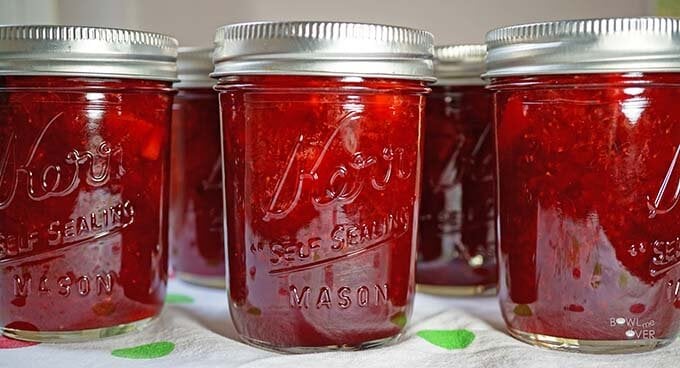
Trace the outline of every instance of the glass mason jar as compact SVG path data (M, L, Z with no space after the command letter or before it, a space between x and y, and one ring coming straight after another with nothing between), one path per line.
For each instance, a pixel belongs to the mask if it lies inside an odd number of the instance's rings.
M497 281L494 178L495 166L491 125L493 113L492 95L480 76L484 71L484 58L487 50L484 45L436 46L434 64L435 74L438 80L427 99L426 110L425 146L416 279L419 291L445 295L472 295L494 291Z
M495 97L500 203L500 298L502 311L511 334L532 344L558 349L591 352L630 352L654 349L675 340L680 326L680 215L680 112L676 102L680 89L680 65L677 54L680 24L677 19L653 18L631 18L548 22L500 29L488 34L488 72Z
M0 324L3 335L24 340L59 342L86 340L119 334L140 328L160 313L164 301L167 277L167 207L168 152L166 142L169 130L173 94L171 83L175 78L176 40L163 35L126 30L73 26L5 26L0 29Z
M185 281L201 285L225 288L225 256L223 234L223 205L219 105L217 92L213 90L214 81L209 76L213 66L211 57L212 49L204 48L180 48L178 58L178 68L179 82L174 85L178 91L173 107L172 139L171 148L170 221L171 237L170 235L171 260L174 270L179 278Z
M427 32L397 27L354 23L284 22L229 25L217 30L214 77L218 76L225 151L225 185L229 249L230 311L237 331L246 343L291 353L335 349L358 349L381 345L398 337L410 317L414 293L415 246L422 157L422 123L427 81L432 81L432 36Z

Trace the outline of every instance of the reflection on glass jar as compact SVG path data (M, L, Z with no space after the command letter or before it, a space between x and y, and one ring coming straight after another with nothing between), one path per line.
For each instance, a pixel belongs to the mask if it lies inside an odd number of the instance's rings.
M420 291L446 295L471 295L483 293L494 289L497 281L494 182L495 162L493 153L492 118L492 95L485 87L480 76L483 71L483 62L486 50L484 45L462 45L458 46L443 46L435 48L435 70L438 80L427 100L426 117L424 165L416 280Z
M212 89L214 81L208 76L212 69L211 49L199 48L180 48L178 60L178 70L180 82L174 85L178 90L173 109L171 168L170 227L171 231L170 242L173 269L182 280L205 286L225 287L225 258L222 208L223 204L219 109L217 92Z
M48 67L41 64L40 54L23 53L22 64L9 66L17 76L0 76L0 236L0 325L4 334L19 339L41 341L74 341L114 335L137 329L159 314L163 304L167 275L167 220L164 206L167 202L167 146L172 98L171 81L174 77L175 40L164 36L120 30L90 29L87 42L126 51L129 60L115 67L76 52L59 53L61 47L77 47L79 40L20 40L28 27L0 27L0 33L17 35L19 42L30 42L36 50L45 47L54 51ZM123 38L135 36L156 46L136 53L135 47L109 41L111 31ZM150 74L139 68L139 61L150 57L156 58L160 70ZM0 40L0 59L17 55ZM68 64L59 64L62 57L70 59ZM101 74L86 72L94 68ZM83 74L68 77L61 74ZM60 32L55 25L51 32Z
M409 62L411 72L400 78L386 78L377 72L398 74L402 70L390 64L401 52L380 61L378 70L371 62L357 70L375 78L352 76L323 76L327 61L309 59L305 76L276 75L252 76L238 68L243 66L229 61L234 55L216 53L216 70L222 77L218 85L224 130L226 191L229 249L230 310L236 329L246 342L277 350L301 352L329 349L359 349L384 344L400 334L411 314L414 291L414 265L422 141L421 122L424 108L425 80L431 79L431 64L426 61L432 41L428 33L404 29L421 43L401 46L413 48L409 55L422 55ZM381 49L392 43L370 38L370 30L381 26L345 24L346 33L340 33L323 41L295 32L306 27L325 29L325 23L283 23L274 28L294 34L295 45L325 42L330 49L346 50L342 43L370 45ZM226 51L234 41L228 37L242 25L223 27L222 42ZM336 68L364 54L347 51L346 61L330 63ZM268 27L247 34L266 34ZM268 24L245 25L260 29ZM291 48L289 57L296 55Z
M513 45L503 47L492 32L489 59L492 86L496 92L497 141L500 185L500 298L503 315L512 334L531 343L554 348L596 352L623 352L649 350L674 341L680 327L679 279L680 209L677 205L680 188L680 112L676 106L676 97L680 89L680 74L672 71L679 66L667 60L656 68L669 73L646 72L641 61L651 51L647 46L664 37L677 36L678 20L629 20L631 40L626 48L569 48L570 52L583 52L575 57L558 47L545 52L551 57L534 59L540 67L531 67L541 75L525 76L519 62L514 68L502 69L514 57L521 58L528 45L553 45L540 37L519 42L518 54L511 53ZM584 75L578 60L619 60L612 72ZM541 63L563 59L568 61L561 76ZM588 44L581 35L569 35L564 44ZM617 33L599 38L600 45L614 45ZM609 29L607 21L588 21L598 23L592 29ZM675 51L658 48L653 53L673 56ZM508 61L493 52L496 47L505 52ZM606 68L610 64L587 64Z

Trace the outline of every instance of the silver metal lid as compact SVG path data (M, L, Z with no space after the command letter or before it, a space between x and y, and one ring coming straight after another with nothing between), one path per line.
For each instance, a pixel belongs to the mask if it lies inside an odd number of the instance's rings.
M0 75L92 76L97 77L130 78L170 81L176 80L177 42L174 38L160 34L130 30L81 26L35 25L0 26Z
M486 55L486 45L471 44L469 45L458 45L436 46L434 50L434 69L437 80L437 84L448 85L480 85L485 83L481 76L485 70L484 60Z
M218 29L215 38L216 47L214 56L215 70L212 76L267 74L276 75L357 76L434 81L432 56L433 48L433 35L425 31L393 26L359 23L309 21L305 22L263 22L226 25Z
M483 77L500 77L504 76L587 73L624 72L680 72L680 20L672 18L641 17L639 18L614 18L556 21L511 26L494 30L488 33L486 37L488 51L487 60L487 72Z
M181 47L178 52L177 67L179 82L175 83L175 88L210 88L215 85L215 80L209 77L213 70L213 65L212 58L213 48L197 47Z

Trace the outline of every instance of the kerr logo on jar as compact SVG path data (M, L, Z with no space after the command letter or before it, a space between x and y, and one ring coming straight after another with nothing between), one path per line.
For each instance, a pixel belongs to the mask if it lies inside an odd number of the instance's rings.
M19 146L29 142L19 142L15 133L10 134L8 140L4 145L4 151L0 157L0 211L8 208L17 197L22 195L33 201L43 201L49 198L66 196L74 192L79 186L83 180L92 187L100 187L108 184L112 177L119 178L124 175L125 171L123 167L123 152L120 145L112 145L105 141L101 142L95 151L82 151L75 147L68 151L61 157L44 157L55 147L46 148L44 142L49 133L50 129L62 115L61 113L53 117L42 129L32 141L24 157L20 157L17 153ZM55 161L45 163L49 160Z
M655 199L652 202L651 197L647 196L647 206L649 210L649 218L654 218L659 215L663 215L669 213L680 201L680 174L676 174L677 178L675 186L673 188L673 177L680 158L680 146L675 150L675 154L673 158ZM662 207L662 203L665 197L670 197L670 199L665 207Z
M680 202L680 170L676 170L680 167L680 146L674 150L674 154L672 159L654 200L649 196L646 197L647 207L649 211L649 218L653 221L663 216L667 216ZM632 257L643 255L650 249L652 255L649 274L653 277L660 277L680 265L680 236L677 236L673 239L659 239L648 242L641 242L630 246L628 251Z
M63 114L59 113L49 120L37 133L34 137L20 137L16 131L11 131L0 145L0 219L6 220L0 230L0 260L29 252L42 247L52 247L75 243L111 234L114 230L124 228L134 222L134 207L131 201L116 196L108 203L98 200L93 206L82 213L69 213L62 218L54 218L44 224L31 222L30 211L21 211L24 216L2 218L6 209L19 204L30 206L30 202L40 203L51 198L65 197L76 193L77 189L86 185L92 188L104 187L120 180L125 174L122 146L102 140L95 149L85 150L80 147L62 147L50 140Z
M268 221L282 219L292 212L302 201L309 200L315 208L351 203L368 187L376 191L385 191L392 181L409 179L414 172L415 159L411 160L406 157L404 148L386 144L380 152L361 152L356 150L356 138L351 139L355 123L359 125L360 115L356 112L350 112L340 119L336 127L323 143L316 157L308 167L303 167L297 174L293 169L300 159L300 153L309 143L304 135L299 135L294 143L286 162L285 169L278 180L273 192L273 196L265 206L263 220ZM340 150L348 154L343 162L331 161L329 157L338 155L331 152L334 147L337 151L337 145L343 145ZM286 191L288 198L284 198L284 188L292 188ZM305 189L311 194L304 196Z
M266 195L260 206L261 212L256 215L266 223L286 219L291 226L300 226L297 232L274 231L257 233L250 241L250 253L269 262L269 275L283 275L312 268L316 268L390 244L407 235L413 228L417 145L407 149L399 146L398 133L362 130L362 116L356 112L347 113L323 135L307 136L299 134L279 166L281 170L274 178L275 185L261 189ZM314 213L312 217L305 216Z

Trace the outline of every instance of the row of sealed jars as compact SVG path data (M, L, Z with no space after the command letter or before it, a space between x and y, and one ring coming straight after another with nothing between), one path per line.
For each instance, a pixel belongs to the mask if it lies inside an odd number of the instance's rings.
M493 289L497 282L496 237L500 239L500 302L510 333L525 342L554 348L592 352L619 352L647 350L667 344L677 335L678 277L674 270L678 255L678 215L673 210L680 199L679 134L670 97L674 91L676 19L644 18L554 22L503 28L488 34L487 87L479 77L484 71L484 46L439 47L435 52L435 83L423 113L424 85L433 75L415 73L416 59L407 71L394 65L406 45L384 51L383 58L359 66L363 48L380 50L387 39L364 39L360 29L325 24L241 25L226 27L218 31L215 70L221 95L230 270L230 309L241 338L253 344L284 351L311 351L328 348L358 348L382 344L398 335L409 318L413 294L414 242L418 244L415 278L421 291L445 294L474 294ZM263 45L263 40L279 39L275 52ZM315 51L300 64L299 48ZM352 42L363 46L351 51L344 43Z
M561 349L597 352L641 351L665 345L677 336L680 245L677 203L680 199L680 127L671 98L678 89L678 21L661 17L548 22L503 28L487 34L486 87L479 76L484 72L484 46L438 47L433 70L431 34L423 31L370 24L310 22L252 23L220 27L211 65L207 50L187 50L179 64L181 76L173 112L172 142L168 145L176 42L167 36L129 31L79 27L0 27L0 67L3 116L0 126L0 208L0 322L6 335L29 340L71 340L116 334L138 328L160 312L167 278L167 244L170 240L177 275L189 281L217 286L224 282L224 240L228 239L229 307L236 330L244 341L271 349L296 352L376 346L397 338L410 318L415 288L442 294L476 294L495 288L497 279L502 312L511 334L529 343ZM84 52L95 41L102 56ZM35 50L50 49L49 59ZM205 77L211 70L218 86Z
M431 33L398 27L351 23L289 22L224 26L217 32L213 76L219 79L216 87L206 78L205 51L188 49L179 63L180 83L172 87L177 78L177 41L170 37L146 32L78 26L0 26L0 143L0 323L4 336L36 341L75 341L114 335L141 328L160 314L166 290L170 242L177 274L188 281L217 286L224 281L224 237L229 238L230 308L237 331L246 342L291 351L331 347L366 348L398 337L410 315L413 303L415 247L422 158L422 122L428 83L433 81ZM300 50L314 50L300 63Z

